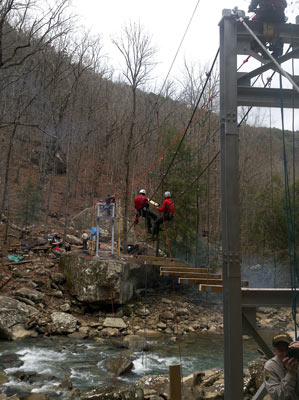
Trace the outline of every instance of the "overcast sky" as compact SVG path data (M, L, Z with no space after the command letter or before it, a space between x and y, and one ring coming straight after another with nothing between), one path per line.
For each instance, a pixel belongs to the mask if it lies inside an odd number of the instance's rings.
M197 3L197 9L170 76L170 80L179 77L183 68L184 58L189 62L197 63L204 67L211 63L219 46L219 29L218 24L222 16L222 9L237 7L247 12L250 0L153 0L149 1L139 0L71 0L74 13L78 15L80 24L94 33L101 35L105 53L109 59L109 64L118 70L121 61L118 50L111 43L111 37L119 35L122 27L130 21L139 22L152 37L152 44L158 50L157 57L158 65L156 69L156 81L161 85L169 69ZM295 23L295 17L299 12L293 1L288 1L289 5L287 14L291 23Z

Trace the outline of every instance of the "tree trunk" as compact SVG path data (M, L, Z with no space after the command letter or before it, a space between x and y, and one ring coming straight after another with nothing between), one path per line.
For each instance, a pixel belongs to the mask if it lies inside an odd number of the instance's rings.
M13 128L12 135L11 133L9 144L6 161L4 184L2 200L1 207L1 213L4 213L5 206L7 195L8 197L8 193L9 187L8 189L9 181L9 175L10 167L11 157L13 146L14 138L17 131L17 125L15 124Z

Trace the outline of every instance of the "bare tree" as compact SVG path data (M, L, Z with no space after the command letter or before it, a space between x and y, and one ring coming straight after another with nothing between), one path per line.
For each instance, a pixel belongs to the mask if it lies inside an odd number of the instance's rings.
M126 140L124 152L125 175L123 227L123 247L126 252L127 246L127 225L129 209L130 193L130 183L132 168L132 151L137 132L136 131L137 96L137 89L145 85L148 81L155 64L154 60L155 50L151 45L151 39L144 31L143 27L139 24L135 23L131 23L124 27L122 32L122 36L113 40L114 43L122 55L125 64L122 72L126 82L130 85L131 91L131 109L128 120L128 126L126 134Z
M9 179L9 172L14 141L18 130L18 126L31 125L27 118L30 113L30 109L39 95L39 90L30 82L34 79L31 72L35 71L42 59L38 56L44 50L50 47L54 48L56 41L70 30L69 22L71 17L64 15L68 0L57 0L50 6L46 1L26 0L5 0L0 3L0 92L2 100L0 111L0 124L1 134L5 136L7 131L10 130L9 141L7 149L1 206L0 212L4 211L7 196ZM18 86L26 89L23 96L23 89L17 96Z

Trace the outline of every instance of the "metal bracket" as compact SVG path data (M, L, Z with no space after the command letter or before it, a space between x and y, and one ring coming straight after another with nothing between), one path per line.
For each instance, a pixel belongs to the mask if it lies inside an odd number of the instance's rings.
M241 18L248 19L250 18L247 16L246 17L245 11L241 10L238 9L238 7L234 7L231 11L231 15L237 18Z
M241 263L241 259L240 254L239 252L232 252L224 254L223 255L223 261L226 263Z
M237 122L237 117L235 112L231 112L233 113L227 113L225 118L225 122L228 123L232 122L235 123Z

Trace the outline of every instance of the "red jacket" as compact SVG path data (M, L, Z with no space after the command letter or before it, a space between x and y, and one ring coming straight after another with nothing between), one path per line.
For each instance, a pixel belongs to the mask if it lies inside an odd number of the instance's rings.
M145 196L141 194L137 196L134 201L135 205L135 209L138 211L142 209L147 206L148 200L149 199Z
M163 202L162 207L157 208L159 212L170 213L175 214L175 210L173 200L172 202L171 198L166 198Z

